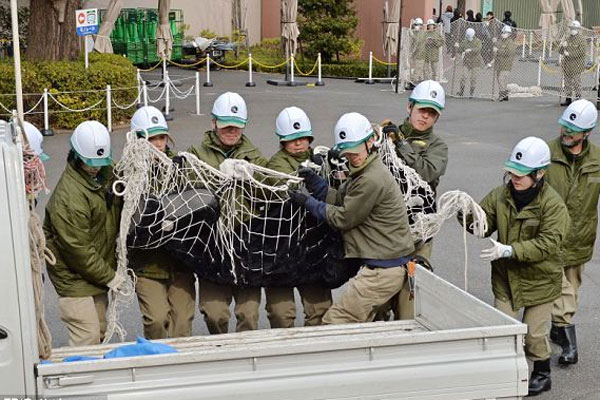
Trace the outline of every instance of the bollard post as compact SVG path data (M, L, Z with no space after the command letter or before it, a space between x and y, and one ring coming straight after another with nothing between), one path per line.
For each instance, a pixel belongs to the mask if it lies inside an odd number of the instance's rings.
M372 78L372 69L373 55L371 50L369 53L369 60L368 77L367 81L364 83L369 84L373 84L375 83L373 79Z
M593 37L590 41L590 63L593 64L594 60L594 41Z
M142 84L143 96L143 103L146 108L148 105L148 95L147 86L145 81L144 80Z
M195 87L196 107L196 115L201 115L200 112L200 73L196 70L195 77Z
M165 87L165 103L163 111L163 115L165 116L165 121L169 121L173 120L173 118L170 114L170 82L167 71L165 71L165 81L164 79Z
M529 56L533 55L532 54L532 49L533 35L533 31L531 31L529 37Z
M550 42L549 50L548 54L548 58L551 58L552 56L553 45L553 41L551 37Z
M541 80L542 64L543 60L541 56L539 59L538 66L537 87L541 87Z
M322 74L321 57L321 53L318 53L317 62L317 67L318 73L317 82L314 84L317 86L324 86L325 84L322 80Z
M296 82L294 81L295 63L295 58L294 54L291 54L290 59L291 64L290 65L290 82L288 82L288 86L296 86Z
M207 56L206 63L206 82L202 85L205 87L212 87L213 85L213 84L210 79L210 56Z
M106 92L107 92L106 96L107 108L107 127L109 132L112 132L112 109L111 90L111 86L107 84L106 88Z
M249 79L245 86L248 87L254 87L257 85L253 82L252 73L252 54L250 53L248 54L249 62L248 67Z
M43 97L44 119L44 127L41 133L42 133L43 136L53 136L54 132L50 129L49 124L48 100L48 89L44 89Z
M136 108L138 109L142 107L142 81L139 69L136 69L136 78L137 82L138 98Z
M543 39L542 54L542 58L545 59L546 57L546 47L547 39L545 38Z
M521 36L523 37L522 44L522 57L523 59L525 58L525 54L526 38L524 34Z

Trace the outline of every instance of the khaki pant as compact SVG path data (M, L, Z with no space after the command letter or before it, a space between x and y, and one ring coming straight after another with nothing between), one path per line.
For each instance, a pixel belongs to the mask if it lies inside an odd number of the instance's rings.
M577 266L568 266L563 269L562 290L561 297L554 301L552 312L552 324L559 326L565 326L573 323L573 318L578 308L578 292L582 282L582 276L584 265L579 265Z
M258 329L259 307L261 296L261 288L245 287L239 287L231 285L221 285L205 280L199 280L199 308L204 317L205 322L210 333L215 334L227 333L230 316L230 306L233 300L235 300L234 312L237 321L236 326L236 332Z
M59 312L61 320L66 324L69 334L69 346L79 346L100 344L104 337L107 325L106 318L106 312L108 304L108 298L106 293L94 296L82 297L59 297Z
M542 304L528 307L524 307L523 317L522 322L528 326L528 331L525 340L525 353L528 358L533 361L539 361L549 359L551 352L547 329L548 323L551 318L552 306L552 302ZM499 310L512 317L517 319L519 311L514 311L510 301L503 301L496 298L494 306Z
M413 72L412 81L415 85L419 83L424 80L423 79L425 66L425 60L420 60L416 59L418 60L414 60L414 65Z
M428 79L436 81L438 80L438 73L437 75L438 69L438 62L436 61L427 61L426 64L426 79Z
M470 90L469 92L472 97L476 89L477 82L480 70L480 68L468 68L463 66L461 75L460 84L460 90L459 95L462 96L464 95L464 91L467 78L470 84Z
M336 324L366 322L373 321L378 310L389 301L394 295L398 293L403 286L406 279L406 270L402 266L386 268L375 268L363 266L359 271L358 274L349 281L346 290L342 295L341 299L331 307L323 317L323 324Z
M148 339L160 339L172 337L192 336L192 323L195 311L195 276L191 273L176 273L172 280L167 279L163 280L139 277L136 284L136 291L139 305L142 316L144 329L144 336Z
M500 94L507 91L507 87L508 77L510 75L510 71L504 70L500 71L499 69L496 73L496 77L498 85L499 90Z
M296 307L293 288L265 288L266 300L266 309L271 328L288 328L294 326L296 315ZM323 316L332 305L332 299L331 290L325 287L310 285L305 285L297 288L301 297L304 310L304 326L314 326L321 325Z
M581 79L581 73L576 73L569 71L563 71L565 89L565 97L573 97L580 98L582 94Z

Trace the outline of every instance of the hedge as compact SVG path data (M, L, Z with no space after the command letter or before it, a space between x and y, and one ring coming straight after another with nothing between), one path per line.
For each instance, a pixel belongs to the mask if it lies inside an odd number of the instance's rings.
M91 53L89 57L89 70L85 70L83 61L60 61L22 62L21 72L24 97L24 108L26 112L37 103L45 87L63 104L73 109L82 109L90 106L102 99L106 99L106 86L111 85L113 101L120 105L127 105L133 102L137 95L136 68L125 58L119 55ZM52 128L72 129L85 120L94 119L106 124L106 102L101 103L96 109L84 112L68 112L49 99L50 124ZM14 109L16 105L14 82L14 67L12 58L0 63L0 101L7 109ZM121 110L112 105L112 124L117 124L130 118L135 109ZM43 126L43 113L26 115L26 119ZM0 110L0 118L7 118L6 110ZM37 112L44 111L41 103L35 110ZM59 93L57 92L91 91L82 93ZM132 88L125 90L114 90L120 88Z

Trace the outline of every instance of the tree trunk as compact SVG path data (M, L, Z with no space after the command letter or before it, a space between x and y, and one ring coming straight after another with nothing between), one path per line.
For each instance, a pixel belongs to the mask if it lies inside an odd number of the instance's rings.
M75 59L80 55L81 45L79 38L76 33L75 10L80 8L80 0L31 0L30 7L31 12L29 28L29 35L28 46L26 56L28 60L71 60Z

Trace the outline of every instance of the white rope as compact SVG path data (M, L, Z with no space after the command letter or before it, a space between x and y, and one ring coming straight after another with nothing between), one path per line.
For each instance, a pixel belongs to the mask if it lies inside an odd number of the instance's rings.
M43 99L43 94L41 97L35 105L29 110L24 113L25 114L29 114L33 113L33 109L34 110L42 103Z
M10 110L5 106L1 103L0 102L0 107L6 111L7 113L12 114L12 110Z
M173 92L172 92L175 97L179 99L184 99L190 96L194 90L195 86L190 87L189 90L185 91L181 91L174 86L170 80L169 84Z
M141 96L141 92L140 92L133 101L133 102L125 106L122 106L117 103L114 99L113 97L112 101L112 104L119 109L124 110L126 110L136 105Z
M158 98L154 99L152 99L148 94L148 102L151 103L155 103L161 100L166 93L167 87L169 86L165 85L162 90Z
M90 106L83 109L73 109L63 104L55 98L53 94L49 93L48 92L49 97L53 99L57 105L58 104L61 107L71 112L83 112L88 111L93 109L105 101L104 97L101 99L96 103Z

